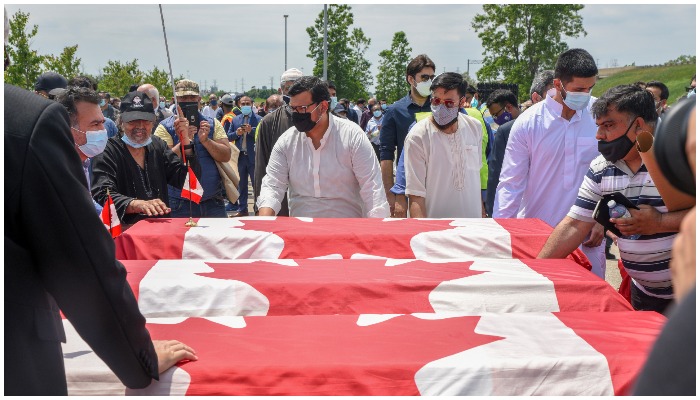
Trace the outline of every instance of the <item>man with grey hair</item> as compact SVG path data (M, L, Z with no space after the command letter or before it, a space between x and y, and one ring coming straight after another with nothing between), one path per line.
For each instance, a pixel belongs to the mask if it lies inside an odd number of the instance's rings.
M535 75L534 79L530 88L530 98L533 105L543 100L546 92L550 89L554 87L554 70L544 70Z
M280 79L280 87L277 92L283 97L283 102L275 112L270 112L260 122L257 128L254 178L254 198L256 203L262 187L262 180L266 174L266 170L274 145L283 133L293 126L291 110L286 106L289 102L288 92L295 81L303 76L302 72L294 67L284 72ZM276 216L289 216L287 197L286 194L282 201L280 210Z
M137 90L145 93L151 98L155 112L156 117L156 121L153 127L153 134L160 123L164 119L172 116L172 113L168 110L159 106L160 95L158 90L153 84L145 83L139 86Z

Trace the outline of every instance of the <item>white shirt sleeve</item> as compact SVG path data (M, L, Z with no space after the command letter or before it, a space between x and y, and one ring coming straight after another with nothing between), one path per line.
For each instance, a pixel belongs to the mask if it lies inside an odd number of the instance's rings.
M360 188L360 193L366 212L366 217L375 218L386 218L390 217L390 209L383 186L380 167L373 149L369 141L363 134L357 134L354 140L352 159L352 168Z
M289 182L289 166L287 156L284 150L285 149L283 140L278 140L272 150L271 155L266 170L266 174L262 181L261 193L258 198L257 204L258 208L267 207L272 208L276 214L280 212L281 203L288 188Z
M422 135L418 135L418 131L423 132L423 126L415 125L417 127L410 130L404 143L404 167L406 183L405 195L410 195L419 196L425 198L427 191L426 183L427 175L427 158L425 146Z
M530 162L530 153L527 126L516 122L512 128L505 151L503 163L494 203L493 212L493 218L512 218L516 217L519 209L523 194L527 186L529 176Z

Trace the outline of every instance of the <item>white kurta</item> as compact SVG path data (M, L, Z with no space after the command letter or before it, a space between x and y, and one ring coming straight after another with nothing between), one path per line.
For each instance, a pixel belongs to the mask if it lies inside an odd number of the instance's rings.
M292 127L280 136L272 151L257 203L259 208L269 207L278 213L285 193L289 190L289 209L291 217L314 217L337 218L368 217L386 218L391 215L382 182L380 167L373 149L365 134L357 124L346 119L342 119L329 115L330 123L323 137L319 148L315 149L309 137Z
M429 117L415 124L407 136L404 146L406 185L406 194L425 198L427 218L479 218L482 214L480 176L482 145L482 132L480 123L476 119L460 113L457 132L450 134L443 133L436 128Z

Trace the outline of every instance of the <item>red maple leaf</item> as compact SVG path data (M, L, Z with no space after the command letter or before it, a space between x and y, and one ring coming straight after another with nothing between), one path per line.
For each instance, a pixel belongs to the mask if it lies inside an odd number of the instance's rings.
M301 259L296 261L298 268L260 261L251 263L207 263L215 272L198 275L212 278L242 281L252 286L268 298L270 305L268 315L397 313L434 312L428 298L431 292L442 282L483 273L469 270L472 262L431 263L423 261L415 261L393 266L385 266L387 260L331 260L325 259L315 260Z
M246 317L246 328L234 329L199 318L191 318L179 324L171 325L147 324L153 338L177 338L196 350L199 360L179 365L192 377L186 395L419 395L414 379L416 372L430 362L476 347L503 339L497 336L481 335L474 332L480 317L462 317L437 320L424 320L406 315L368 326L357 326L358 315L323 316Z

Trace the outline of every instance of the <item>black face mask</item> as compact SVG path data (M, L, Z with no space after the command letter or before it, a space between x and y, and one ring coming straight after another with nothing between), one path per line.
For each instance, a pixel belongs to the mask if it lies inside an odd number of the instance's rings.
M311 113L302 113L292 112L292 118L293 124L298 131L304 133L308 132L316 126L317 122L311 121Z
M607 142L601 140L597 142L599 151L607 161L615 162L624 158L634 146L634 142L627 137L627 133L634 123L634 119L626 130L624 135L614 140Z

